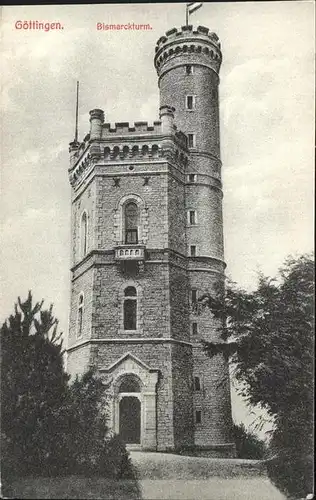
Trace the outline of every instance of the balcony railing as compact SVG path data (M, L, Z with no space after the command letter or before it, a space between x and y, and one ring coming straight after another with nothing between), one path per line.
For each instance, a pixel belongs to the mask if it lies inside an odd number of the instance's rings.
M127 244L123 245L120 245L115 247L115 259L120 261L129 260L141 261L145 260L145 245L135 244Z

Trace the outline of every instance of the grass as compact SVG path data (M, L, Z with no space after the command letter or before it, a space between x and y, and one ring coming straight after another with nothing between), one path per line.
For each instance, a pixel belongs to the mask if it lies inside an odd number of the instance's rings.
M67 477L36 477L16 478L8 484L3 484L3 497L7 498L24 499L91 499L124 500L137 500L141 498L140 491L136 480L118 480L96 477L89 477L69 476Z

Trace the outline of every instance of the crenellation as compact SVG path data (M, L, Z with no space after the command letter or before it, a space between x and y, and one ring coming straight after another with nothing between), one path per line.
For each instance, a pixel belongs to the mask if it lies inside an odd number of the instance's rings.
M152 125L145 121L140 121L133 123L125 122L121 122L115 123L115 127L111 127L111 123L104 123L102 129L102 138L104 138L108 135L115 135L119 136L121 135L125 136L130 134L133 135L141 135L146 134L146 136L148 132L153 132L157 134L161 133L161 121L154 121Z

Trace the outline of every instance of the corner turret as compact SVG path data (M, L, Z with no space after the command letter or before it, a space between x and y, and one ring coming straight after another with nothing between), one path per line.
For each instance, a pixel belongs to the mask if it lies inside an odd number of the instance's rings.
M99 139L101 139L102 131L102 126L104 122L104 111L100 109L94 109L89 112L90 116L90 140Z

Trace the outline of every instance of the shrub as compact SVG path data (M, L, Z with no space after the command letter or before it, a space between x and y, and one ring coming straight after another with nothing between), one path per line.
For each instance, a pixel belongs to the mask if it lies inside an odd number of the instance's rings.
M115 477L119 479L135 479L136 475L136 471L132 465L129 453L126 449L125 445L120 438L116 435L115 435L107 441L104 446L100 461L99 467L99 471L100 475L108 477Z
M254 459L263 459L265 456L267 450L265 442L257 437L256 435L245 428L244 424L236 425L236 423L233 427L233 436L236 444L237 458Z
M286 454L284 453L278 455L267 461L267 467L268 475L272 483L281 491L290 498L306 498L306 495L313 491L313 456L307 456L303 458L299 455L295 456L292 451Z

